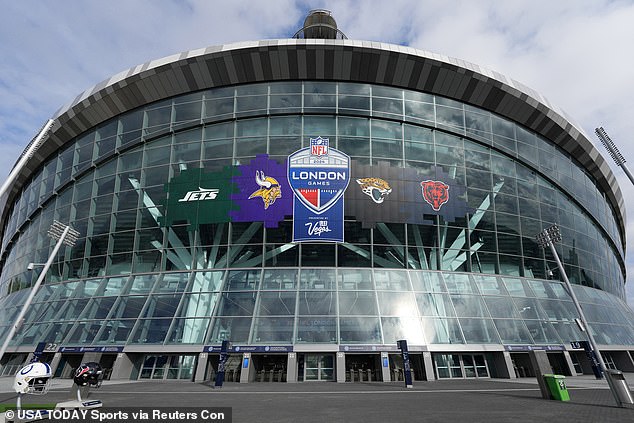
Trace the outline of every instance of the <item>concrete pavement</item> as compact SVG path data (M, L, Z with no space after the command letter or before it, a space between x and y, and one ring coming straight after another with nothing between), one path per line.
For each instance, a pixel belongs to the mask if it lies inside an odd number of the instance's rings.
M634 408L617 408L605 381L595 381L593 377L567 377L571 402L562 402L542 399L535 379L505 380L501 379L447 380L428 382L416 382L413 389L406 389L401 382L388 382L356 383L308 382L292 384L280 383L228 383L221 389L214 389L208 384L173 381L105 382L102 387L91 391L90 399L101 399L106 407L232 407L233 422L403 422L407 421L428 422L552 422L559 421L621 423L634 420ZM57 403L71 398L69 380L55 380L52 389L43 397L27 396L23 403ZM8 378L0 378L0 404L15 402L15 394L5 388ZM627 375L631 382L634 375Z

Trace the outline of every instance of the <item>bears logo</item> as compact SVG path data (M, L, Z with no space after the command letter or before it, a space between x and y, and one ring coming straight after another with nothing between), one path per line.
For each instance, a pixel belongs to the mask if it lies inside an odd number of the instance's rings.
M426 180L421 182L422 190L422 194L425 201L432 207L434 211L439 211L443 204L447 203L449 199L449 185L448 185L441 181Z

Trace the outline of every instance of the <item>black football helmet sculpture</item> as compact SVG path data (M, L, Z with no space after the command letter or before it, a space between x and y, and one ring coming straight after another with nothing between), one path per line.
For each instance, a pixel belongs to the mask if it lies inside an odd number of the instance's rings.
M86 386L97 387L101 386L103 379L103 370L99 363L93 362L82 363L76 370L73 379L74 383L81 387Z

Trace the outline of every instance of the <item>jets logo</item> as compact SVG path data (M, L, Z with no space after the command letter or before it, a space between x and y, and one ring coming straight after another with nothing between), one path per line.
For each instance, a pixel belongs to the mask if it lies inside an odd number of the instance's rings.
M199 201L216 199L220 189L207 189L199 187L199 189L194 191L188 191L183 198L182 198L177 201L182 202Z
M279 182L274 178L269 176L265 176L264 171L256 171L255 181L260 188L251 194L248 198L249 199L256 197L261 197L264 203L264 208L266 209L276 201L276 199L281 198L281 188Z
M425 201L432 207L434 211L439 211L443 204L447 203L449 199L449 185L448 185L441 181L426 180L421 182L422 190L422 194Z

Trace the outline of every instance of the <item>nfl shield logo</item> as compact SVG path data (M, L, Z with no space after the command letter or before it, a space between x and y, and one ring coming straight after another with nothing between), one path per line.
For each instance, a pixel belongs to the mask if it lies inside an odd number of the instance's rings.
M313 156L324 156L328 155L329 145L329 139L326 139L319 137L315 138L310 138L310 154Z

